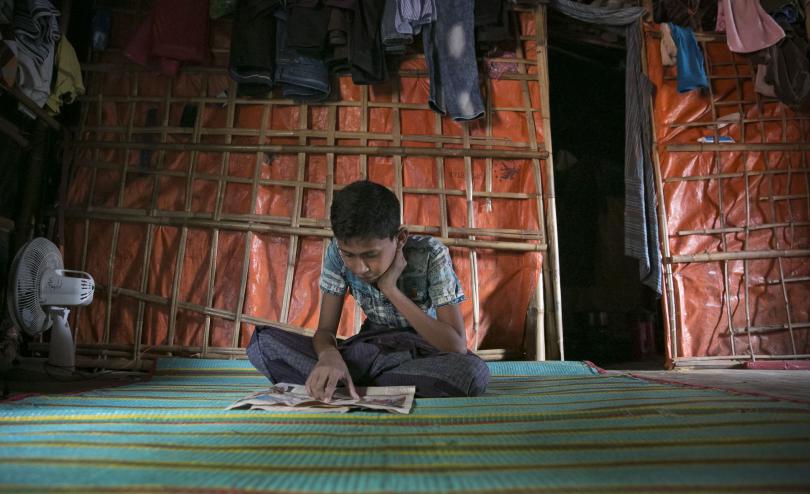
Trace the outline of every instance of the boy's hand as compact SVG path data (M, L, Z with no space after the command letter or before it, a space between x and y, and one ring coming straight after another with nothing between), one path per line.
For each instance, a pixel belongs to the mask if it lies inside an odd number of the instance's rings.
M356 391L346 365L339 352L334 350L324 352L308 377L305 385L308 393L314 398L321 401L328 402L331 400L336 388L341 381L346 381L350 395L355 399L359 399L359 395Z
M402 245L399 245L393 261L389 267L380 277L377 281L377 285L384 294L389 289L396 287L396 282L408 264L404 256Z

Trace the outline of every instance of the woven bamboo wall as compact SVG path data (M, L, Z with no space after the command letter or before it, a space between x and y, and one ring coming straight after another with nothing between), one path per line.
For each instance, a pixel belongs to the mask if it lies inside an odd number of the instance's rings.
M711 88L705 92L676 93L675 67L661 67L658 32L647 31L647 59L650 76L658 89L653 103L657 146L658 188L661 201L663 252L665 259L667 320L669 332L668 353L676 364L698 365L761 359L810 358L810 149L810 116L796 113L774 99L764 97L754 91L754 68L746 57L730 52L722 35L698 35ZM732 136L734 144L697 144L699 136Z
M470 346L489 358L556 358L562 353L552 173L548 157L549 140L545 8L515 10L517 59L484 58L482 65L508 63L516 70L494 79L483 73L487 118L462 126L427 109L428 82L422 55L406 57L390 84L368 87L354 86L348 78L339 79L338 101L304 106L276 96L265 99L240 98L227 73L230 20L216 21L211 27L212 66L183 68L174 79L125 62L120 51L144 16L141 10L113 8L111 47L83 66L88 93L83 99L66 212L66 265L91 272L98 284L94 304L73 313L79 354L99 366L136 366L159 355L241 356L256 324L272 324L305 333L316 325L319 296L317 282L322 255L330 234L327 212L334 192L347 183L365 177L388 185L403 202L403 221L413 233L432 234L447 243L469 302L462 304ZM345 308L339 335L348 336L358 329L362 312L350 302ZM181 125L184 112L195 119Z

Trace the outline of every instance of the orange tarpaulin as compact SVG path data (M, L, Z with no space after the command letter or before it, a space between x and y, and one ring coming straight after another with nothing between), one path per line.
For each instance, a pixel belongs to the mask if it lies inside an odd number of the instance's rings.
M810 120L778 102L753 92L755 68L746 57L730 52L722 38L702 41L712 90L677 93L674 67L662 67L658 40L653 29L646 30L648 74L655 85L654 122L663 189L662 203L666 213L667 245L671 260L674 313L670 312L670 345L668 349L670 358L761 355L766 356L810 355L810 255L800 253L810 247L810 202L808 174L810 131ZM716 134L731 137L736 144L692 148L700 137ZM761 254L773 250L791 250L793 257ZM727 254L727 258L701 262L698 256Z

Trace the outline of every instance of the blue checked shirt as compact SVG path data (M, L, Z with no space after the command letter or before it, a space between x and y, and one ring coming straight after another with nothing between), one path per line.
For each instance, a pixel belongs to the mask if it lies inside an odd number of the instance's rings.
M408 237L402 252L408 264L396 283L399 289L426 313L432 317L436 318L436 308L450 304L457 304L465 300L463 291L453 268L448 248L434 237L413 235ZM398 311L390 301L374 286L359 279L345 266L334 238L328 246L324 260L320 278L320 288L322 292L343 297L348 289L359 303L367 317L373 323L389 327L400 328L412 326Z

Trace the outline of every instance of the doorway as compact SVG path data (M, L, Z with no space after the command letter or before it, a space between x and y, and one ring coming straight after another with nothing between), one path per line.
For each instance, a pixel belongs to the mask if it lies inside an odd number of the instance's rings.
M658 300L655 293L639 282L637 261L624 255L623 224L624 202L624 156L625 52L623 38L617 33L552 14L549 18L549 73L561 284L566 359L590 360L602 367L625 368L663 368L663 333Z

